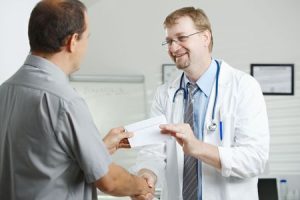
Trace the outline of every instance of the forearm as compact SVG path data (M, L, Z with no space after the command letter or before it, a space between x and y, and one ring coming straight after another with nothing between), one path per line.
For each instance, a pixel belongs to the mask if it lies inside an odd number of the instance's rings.
M192 156L193 156L207 164L212 166L220 170L221 168L221 164L219 152L217 146L202 142L202 141L197 140L196 142L194 151L192 152Z
M106 175L96 182L96 187L100 189L102 191L111 195L118 196L130 196L144 194L148 193L150 191L145 180L139 177L133 175L127 172L126 170L119 166L114 164L110 164L109 171L107 175Z

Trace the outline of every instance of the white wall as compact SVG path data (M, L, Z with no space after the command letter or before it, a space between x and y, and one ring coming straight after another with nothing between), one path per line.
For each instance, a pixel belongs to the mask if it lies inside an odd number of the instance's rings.
M191 5L203 8L211 20L215 44L213 52L214 57L223 59L235 67L249 73L251 63L295 63L295 96L270 96L266 97L270 123L271 135L271 145L270 162L267 168L266 174L300 174L300 112L299 81L300 75L298 68L300 61L300 28L299 24L300 14L300 2L296 0L244 0L240 1L236 0L222 1L212 0L208 1L200 0L188 0L184 1L178 0L153 1L139 0L102 0L93 4L89 10L89 14L91 18L91 32L90 45L87 57L83 63L82 68L78 73L83 74L143 74L146 78L146 86L148 98L148 111L156 87L161 83L161 64L171 62L164 48L160 45L165 36L162 25L164 18L173 10L182 6L187 6Z
M6 0L0 0L0 25L1 29L0 36L0 84L10 77L23 63L30 49L27 34L29 16L31 11L37 0L16 1Z
M24 62L30 50L28 36L27 32L28 30L28 23L31 11L35 5L40 0L0 0L0 25L1 29L0 34L0 85L18 70ZM89 7L100 1L101 0L84 0L84 3Z

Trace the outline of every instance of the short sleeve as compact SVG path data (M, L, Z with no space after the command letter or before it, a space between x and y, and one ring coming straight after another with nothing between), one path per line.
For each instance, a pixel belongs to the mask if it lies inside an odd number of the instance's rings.
M63 149L73 162L76 162L85 175L85 178L88 183L92 183L99 179L103 176L108 172L108 167L111 162L111 158L94 123L88 108L86 104L82 98L77 98L69 102L63 102L62 105L61 111L59 115L58 128L57 126L56 134L58 141Z

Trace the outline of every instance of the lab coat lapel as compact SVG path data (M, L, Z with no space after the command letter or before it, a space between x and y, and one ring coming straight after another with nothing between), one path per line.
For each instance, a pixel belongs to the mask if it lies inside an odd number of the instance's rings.
M223 61L218 61L220 64L219 84L218 89L218 97L216 106L215 111L215 119L218 123L220 115L220 107L222 107L223 101L223 96L226 92L226 88L228 87L229 79L227 67L227 63L226 63ZM213 87L209 100L208 106L205 118L204 130L203 137L204 135L203 141L206 141L206 135L209 134L207 128L208 124L210 124L212 119L212 114L214 101L216 93L216 89L215 91L216 86L216 82L215 80Z
M171 141L176 143L176 149L173 150L176 150L177 158L178 159L173 159L173 163L168 163L169 167L171 167L173 170L170 171L178 170L177 172L178 174L176 182L171 183L174 185L177 185L178 189L178 195L179 196L175 195L176 197L181 196L183 175L184 156L184 154L182 148L175 138L174 137L174 141ZM180 77L182 76L179 76L176 80L172 82L172 83L169 87L168 91L169 99L169 103L172 104L173 102L173 98L176 91L179 87L180 83ZM168 191L170 192L175 193L175 191ZM177 164L177 169L176 167ZM171 144L170 146L172 146Z
M168 88L167 92L168 90L169 103L172 104L174 95L176 91L179 87L180 83L180 79L181 75L178 77L173 81L172 82L168 87Z

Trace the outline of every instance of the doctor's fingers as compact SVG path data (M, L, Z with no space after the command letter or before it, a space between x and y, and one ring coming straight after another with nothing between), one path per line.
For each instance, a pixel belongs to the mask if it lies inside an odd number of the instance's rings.
M163 133L168 133L169 131L171 135L172 132L173 134L177 133L186 134L193 134L193 132L189 124L185 123L186 124L164 124L159 126L161 129Z
M182 132L177 132L172 135L176 138L177 141L181 146L192 143L197 140L198 140L195 136L195 134L191 131L186 131Z

